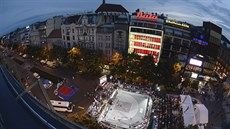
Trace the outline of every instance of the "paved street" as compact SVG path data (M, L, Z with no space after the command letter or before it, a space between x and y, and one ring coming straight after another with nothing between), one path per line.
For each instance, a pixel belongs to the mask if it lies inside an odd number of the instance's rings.
M32 61L29 59L25 59L16 54L13 54L13 53L9 51L13 56L9 58L6 57L4 61L5 61L14 72L17 71L17 77L19 77L25 79L29 76L28 82L30 86L31 85L36 81L36 79L30 71L31 67L35 67L50 74L63 78L65 78L67 82L79 88L79 91L68 101L72 101L75 105L74 112L81 113L85 112L89 106L93 101L93 97L89 97L85 94L94 92L95 89L97 85L97 81L95 80L88 80L81 78L78 76L73 79L71 76L75 74L72 71L64 69L59 68L55 69L52 69L46 66L41 65L39 62ZM41 101L45 102L45 99L40 88L36 86L31 89L31 90L34 95L38 97ZM57 100L61 100L60 98L54 95L54 91L56 88L56 84L54 84L51 88L47 89L47 92L51 100L52 99ZM24 64L20 65L16 63L16 62L11 59L15 58L19 60L24 62ZM80 106L85 108L85 111L77 107Z

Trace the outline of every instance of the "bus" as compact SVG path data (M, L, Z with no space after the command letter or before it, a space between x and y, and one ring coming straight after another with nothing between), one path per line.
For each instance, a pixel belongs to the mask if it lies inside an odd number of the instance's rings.
M75 105L71 103L73 102L63 101L50 100L51 103L54 109L54 110L62 112L72 112L73 110L73 108Z

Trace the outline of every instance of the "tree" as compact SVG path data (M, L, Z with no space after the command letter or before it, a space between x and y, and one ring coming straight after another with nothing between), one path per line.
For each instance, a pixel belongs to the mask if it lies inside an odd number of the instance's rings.
M175 64L174 62L173 69L174 69L174 73L177 73L181 71L182 65L180 62L176 62Z
M54 45L52 49L51 50L50 55L50 59L54 60L59 59L61 61L66 58L67 51L65 51L67 50L59 46Z
M18 52L21 53L26 53L27 51L27 46L24 44L20 44L17 49Z
M140 75L143 79L147 79L148 82L153 83L157 83L156 80L156 76L157 76L156 72L156 68L157 68L154 61L153 62L153 57L151 56L147 56L143 57L140 61Z
M112 60L112 64L117 65L119 62L120 64L123 58L122 54L117 52L116 51L113 55Z
M51 49L47 47L45 47L41 49L40 53L40 57L43 59L49 59L50 55L50 53Z
M99 124L97 123L96 119L92 118L89 114L86 113L81 115L74 114L70 114L67 116L70 120L74 120L76 123L80 124L89 129L99 129L101 128Z

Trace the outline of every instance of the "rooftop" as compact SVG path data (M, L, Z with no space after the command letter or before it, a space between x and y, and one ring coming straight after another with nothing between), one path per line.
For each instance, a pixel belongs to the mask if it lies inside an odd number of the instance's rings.
M61 38L61 29L55 29L57 30L53 30L49 35L47 38Z
M121 12L128 13L128 12L122 5L114 4L101 4L97 9L95 12L97 13L100 12Z
M75 23L78 21L81 16L82 15L75 15L67 17L64 23L64 24L68 24Z

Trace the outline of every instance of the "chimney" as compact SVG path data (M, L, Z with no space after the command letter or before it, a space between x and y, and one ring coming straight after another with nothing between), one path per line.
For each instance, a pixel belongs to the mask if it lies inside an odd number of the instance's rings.
M101 4L105 4L105 0L103 0L103 3Z

